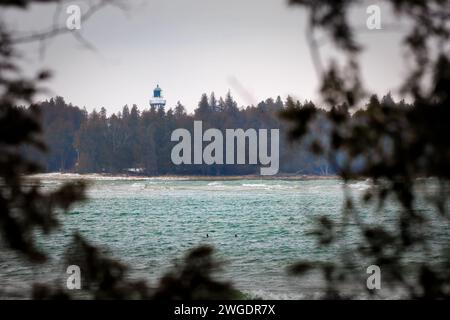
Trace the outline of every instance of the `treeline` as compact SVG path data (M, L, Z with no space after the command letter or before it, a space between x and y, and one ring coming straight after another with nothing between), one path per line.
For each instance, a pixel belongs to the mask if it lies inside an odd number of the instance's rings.
M167 110L160 108L148 108L141 110L134 104L130 109L126 104L120 112L108 116L105 108L89 113L85 110L66 103L62 97L56 97L38 104L42 114L45 141L49 147L49 152L42 154L27 149L28 156L38 161L47 172L70 171L84 173L136 173L148 175L181 174L188 175L238 175L259 173L259 165L174 165L171 160L171 149L178 142L171 142L171 133L178 128L185 128L192 133L194 120L202 120L204 129L217 128L223 132L227 129L280 129L280 163L279 173L292 174L307 174L326 175L334 173L334 169L324 158L311 154L307 139L301 142L290 142L287 135L289 128L288 123L280 119L280 112L289 108L317 108L310 100L302 103L289 97L283 102L279 96L275 99L269 98L255 106L239 107L230 93L218 99L211 93L202 95L197 107L192 114L188 114L185 108L179 101L175 107ZM326 130L326 123L318 122L311 134L321 136L321 131ZM378 101L376 97L371 97L370 104ZM382 99L392 99L389 95Z

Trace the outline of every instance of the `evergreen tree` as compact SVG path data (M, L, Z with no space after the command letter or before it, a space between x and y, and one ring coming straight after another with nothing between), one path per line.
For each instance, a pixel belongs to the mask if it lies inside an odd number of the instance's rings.
M194 111L194 112L196 119L202 120L206 120L208 119L211 112L210 106L209 104L207 95L204 93L203 95L202 93L201 99L198 104L198 106Z
M180 101L178 101L176 106L175 109L174 114L175 118L179 119L185 116L186 116L186 108L182 105Z

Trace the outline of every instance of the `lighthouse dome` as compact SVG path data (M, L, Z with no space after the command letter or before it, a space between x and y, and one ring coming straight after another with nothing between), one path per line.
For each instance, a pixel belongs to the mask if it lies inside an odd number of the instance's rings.
M157 87L154 89L153 94L154 92L153 97L158 98L162 97L161 96L161 92L162 90L159 86L158 84Z

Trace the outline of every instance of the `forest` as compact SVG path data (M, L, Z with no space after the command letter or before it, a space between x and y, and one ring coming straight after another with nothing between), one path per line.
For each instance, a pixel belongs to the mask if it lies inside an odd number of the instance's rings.
M173 164L171 160L171 151L176 142L171 142L171 133L178 128L185 128L192 133L194 120L202 120L204 129L216 128L224 132L227 128L280 129L280 174L315 175L331 175L335 173L336 164L331 164L325 157L311 152L310 145L315 138L323 141L327 128L327 110L318 107L311 101L299 102L290 97L283 101L280 97L267 99L254 106L239 107L229 91L224 98L217 99L213 91L210 95L202 94L197 107L192 114L188 114L185 107L179 101L174 108L167 109L151 107L140 110L134 103L131 108L126 104L120 112L109 115L104 107L90 112L66 102L63 97L55 97L37 104L43 125L43 139L50 150L46 153L41 153L29 148L24 151L27 156L39 163L44 172L108 173L113 174L168 175L246 175L259 173L260 164L237 164L233 165L205 164ZM291 110L314 109L323 114L312 126L308 136L300 142L289 139L290 124L280 116L283 112ZM395 103L389 93L381 99L381 103L393 105L403 108L409 106L403 101ZM366 106L352 116L363 112L371 105L381 104L377 96L372 96ZM345 110L345 104L338 108Z

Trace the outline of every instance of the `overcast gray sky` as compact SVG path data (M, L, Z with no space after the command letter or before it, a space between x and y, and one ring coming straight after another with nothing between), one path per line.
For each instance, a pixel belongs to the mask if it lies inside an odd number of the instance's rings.
M25 72L32 72L40 68L48 68L54 71L54 78L47 84L51 92L41 98L61 95L70 103L89 109L105 107L110 113L119 111L123 105L137 104L140 109L148 108L148 101L156 84L161 86L169 107L173 107L179 99L191 111L195 108L202 93L214 91L217 96L225 95L229 89L240 105L254 104L266 98L281 95L283 99L289 94L301 100L307 99L318 100L318 79L314 70L305 36L306 12L298 7L288 6L286 0L135 0L125 1L130 7L126 12L116 8L105 8L81 26L82 35L97 48L95 52L88 50L70 35L59 36L47 43L44 55L40 57L37 43L21 46L22 53L26 59ZM369 89L380 94L397 88L401 78L406 74L399 45L401 33L394 30L361 30L360 38L367 50L362 56L364 81ZM12 9L2 13L11 27L22 32L42 30L52 25L55 5L36 5L24 13ZM352 23L364 27L368 16L365 5L351 14ZM382 7L382 25L394 21ZM335 53L330 45L324 45L321 50L325 56ZM86 2L73 1L66 4L80 4L83 13L87 8ZM67 16L64 7L59 20L63 24ZM368 1L367 5L378 3L375 1Z

